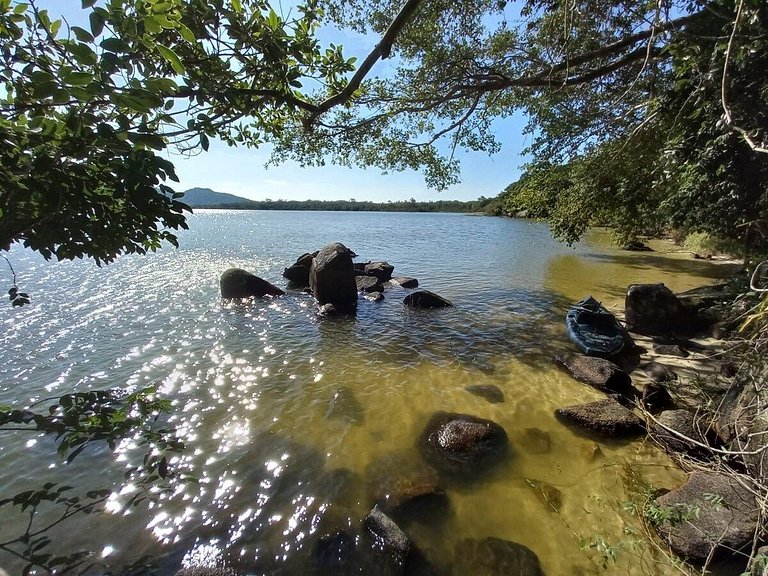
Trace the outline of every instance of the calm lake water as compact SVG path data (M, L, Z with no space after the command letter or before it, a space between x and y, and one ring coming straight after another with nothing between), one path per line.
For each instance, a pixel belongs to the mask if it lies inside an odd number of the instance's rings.
M551 354L569 348L562 323L568 304L589 294L619 309L628 283L662 281L677 291L700 285L722 273L722 268L684 255L627 253L611 248L605 235L597 233L573 249L552 240L546 226L528 221L446 214L203 211L192 216L178 250L165 249L145 257L123 257L102 269L88 262L49 263L20 249L10 252L21 289L32 293L33 305L18 309L0 305L0 404L27 404L70 392L117 387L130 390L155 383L174 406L170 421L188 446L173 465L200 480L177 484L173 493L124 513L120 506L132 492L121 478L137 452L128 444L115 451L88 449L69 466L56 459L53 440L24 433L5 433L0 442L0 499L51 482L115 490L110 513L72 517L51 530L51 551L95 550L107 563L121 567L146 554L162 557L161 574L171 574L188 559L222 557L257 574L312 574L312 551L321 535L343 528L353 534L373 504L373 493L392 473L421 465L416 441L434 411L460 412L494 420L506 429L512 449L505 462L471 484L445 485L448 506L402 520L409 537L438 569L450 574L463 550L462 539L494 537L524 544L538 555L547 574L662 574L674 572L643 535L642 524L623 508L640 481L672 488L684 477L651 443L596 443L555 421L554 408L602 397L553 368ZM228 267L242 267L284 288L281 271L301 254L339 240L359 254L358 261L386 259L399 275L418 277L421 286L453 300L454 308L433 311L405 310L403 288L388 288L382 303L361 302L355 319L318 319L311 296L292 290L283 298L247 303L221 302L217 276ZM0 509L0 543L21 532L28 518L5 506ZM473 384L493 384L503 391L506 402L493 404L464 390ZM14 576L22 565L0 549L0 566ZM39 514L40 524L58 517L52 511Z

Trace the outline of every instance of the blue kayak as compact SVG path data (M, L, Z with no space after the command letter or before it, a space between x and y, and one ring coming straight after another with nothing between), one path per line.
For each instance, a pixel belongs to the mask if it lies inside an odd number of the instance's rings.
M588 355L607 358L618 355L623 349L625 344L632 341L628 333L613 315L591 296L589 296L572 306L566 314L566 326L569 338L582 352Z

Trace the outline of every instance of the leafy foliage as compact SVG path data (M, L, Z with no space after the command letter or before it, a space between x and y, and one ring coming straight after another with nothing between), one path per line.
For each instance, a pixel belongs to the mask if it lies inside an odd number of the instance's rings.
M0 0L0 56L5 64L0 74L0 136L5 144L0 151L0 249L7 250L16 240L49 258L68 259L92 256L97 263L108 262L121 253L141 253L156 249L165 241L176 244L174 231L186 227L184 214L188 209L167 183L177 180L173 165L160 154L169 148L188 152L207 150L212 136L229 143L257 146L298 118L309 105L298 90L308 83L317 91L338 89L353 62L343 59L339 46L322 52L314 36L320 11L314 6L297 6L295 18L281 18L266 2L182 0L83 1L89 28L72 26L35 5Z
M98 443L105 443L114 451L123 440L133 440L146 451L142 464L128 469L124 477L138 488L124 507L136 506L145 500L156 502L159 495L172 489L159 483L182 476L169 465L169 457L185 447L170 429L158 425L159 416L170 410L170 402L157 398L153 386L128 394L113 390L65 394L41 412L4 407L0 412L0 431L42 432L56 437L58 456L70 463L89 446ZM83 550L57 554L49 550L53 543L51 530L75 515L100 513L112 493L110 489L92 490L80 495L73 495L71 486L48 483L39 489L28 490L0 500L0 507L13 506L28 519L17 523L21 533L0 543L1 550L26 562L26 573L34 568L41 568L51 573L78 569L83 572L90 568L102 566L91 551ZM148 559L140 559L138 563L142 568ZM129 567L125 573L130 573L133 569Z

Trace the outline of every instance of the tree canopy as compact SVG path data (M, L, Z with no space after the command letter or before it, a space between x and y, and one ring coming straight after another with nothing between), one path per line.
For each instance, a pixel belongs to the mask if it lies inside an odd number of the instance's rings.
M421 168L429 185L441 188L459 179L458 149L498 153L493 123L520 110L528 114L531 162L525 195L508 194L507 204L537 207L551 217L557 235L571 241L597 221L614 224L626 237L671 224L733 235L765 217L768 82L766 76L768 9L761 0L595 0L507 2L503 0L407 1L310 0L280 14L269 2L246 0L82 0L84 27L69 23L30 2L0 0L0 52L2 59L0 102L0 250L18 241L50 258L90 257L105 263L121 253L153 250L185 226L185 206L169 185L177 178L166 151L204 152L213 137L232 145L273 144L276 162L290 157L310 166L332 162L394 170ZM322 46L317 38L320 25L366 32L379 39L359 64L336 45ZM392 58L387 72L378 75L374 66L381 58Z

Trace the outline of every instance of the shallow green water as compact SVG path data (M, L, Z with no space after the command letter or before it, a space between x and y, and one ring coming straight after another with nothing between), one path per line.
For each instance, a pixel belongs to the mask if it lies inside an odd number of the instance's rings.
M562 321L568 304L590 293L619 309L628 283L662 281L679 292L726 273L724 268L676 254L635 254L611 249L599 231L574 249L553 242L544 225L524 221L439 214L297 213L212 211L194 215L180 250L123 259L101 270L87 263L47 264L18 250L11 253L23 288L33 294L34 304L21 310L1 309L0 403L27 403L75 390L142 386L155 382L175 406L171 421L189 447L174 465L201 478L199 483L178 484L173 495L123 514L119 504L131 495L120 479L133 454L128 445L117 453L89 450L68 466L54 460L51 440L18 433L4 438L0 449L1 499L47 481L123 490L110 504L114 513L70 519L55 530L54 547L96 550L118 567L146 554L162 557L161 573L171 573L191 558L222 557L258 573L304 574L312 569L311 552L319 535L343 528L357 532L383 472L421 465L416 441L434 411L462 412L494 420L504 427L512 444L508 459L472 484L445 485L449 506L436 515L426 514L407 523L406 532L434 565L450 573L457 544L464 538L496 537L525 544L538 555L547 574L673 574L643 535L639 521L622 510L637 477L660 487L675 487L684 477L656 447L643 443L597 443L564 427L552 416L556 407L602 397L553 368L551 354L568 348ZM381 304L362 301L356 318L319 320L310 297L296 290L275 301L223 304L218 297L217 275L229 266L241 266L281 286L280 272L299 255L339 239L365 259L386 259L397 267L394 273L418 277L422 286L453 300L455 307L436 311L406 311L401 302L406 290L390 288ZM473 384L492 384L502 389L506 401L495 405L464 390ZM14 533L25 519L0 507L0 540ZM558 508L541 496L541 482L559 491ZM13 575L21 564L0 551L0 565ZM340 388L349 399L339 412L330 402ZM547 452L529 438L550 438Z

